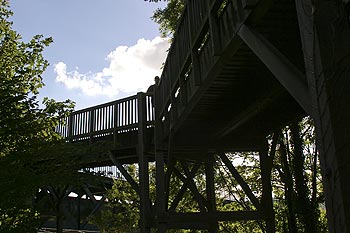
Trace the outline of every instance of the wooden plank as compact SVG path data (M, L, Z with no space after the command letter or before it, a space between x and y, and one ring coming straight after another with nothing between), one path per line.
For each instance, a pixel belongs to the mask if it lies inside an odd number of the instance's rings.
M114 164L122 174L124 177L136 192L139 196L140 193L140 189L139 186L135 181L125 169L119 161L112 152L109 152L109 156L112 161Z
M188 180L188 186L192 193L200 208L201 212L205 212L206 210L206 204L207 204L205 199L199 192L193 180L194 179L186 179L177 168L174 167L174 174L184 183L186 183ZM185 164L182 166L186 172L186 176L190 175L189 174L189 172Z
M244 180L235 168L231 162L224 153L220 153L219 155L221 159L226 166L229 170L233 176L242 188L245 193L256 208L259 210L261 209L261 205L259 201L255 196L251 190L249 186Z
M262 35L252 28L248 26L243 24L238 32L238 33L242 39L252 50L270 70L278 80L295 99L305 111L310 115L314 114L311 107L311 102L305 75L293 64L274 46Z
M177 206L182 199L186 191L189 186L190 180L192 180L197 172L201 165L200 163L196 163L188 175L187 180L182 186L177 194L174 199L169 209L169 212L174 212Z

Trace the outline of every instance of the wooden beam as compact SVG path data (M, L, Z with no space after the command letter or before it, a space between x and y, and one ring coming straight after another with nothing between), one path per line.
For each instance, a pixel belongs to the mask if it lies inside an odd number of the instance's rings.
M88 224L89 218L90 217L97 211L99 210L106 199L107 197L107 195L103 195L101 199L96 203L93 209L88 216L82 225L82 229L83 228Z
M112 161L114 164L122 174L124 177L132 187L137 193L139 196L140 192L139 186L136 182L125 169L119 161L120 160L116 159L115 155L112 154L112 152L109 152L109 156Z
M261 205L259 201L255 196L251 190L249 186L244 180L235 168L231 162L224 153L220 153L219 155L224 164L225 164L231 173L242 188L243 190L256 208L259 210L261 209Z
M246 123L251 119L260 113L270 105L274 99L281 95L282 91L273 91L273 92L266 96L258 99L257 101L247 107L243 112L238 115L233 119L224 127L215 133L215 137L217 138L221 138L227 135L239 127Z
M196 163L190 172L188 178L187 176L187 181L184 183L183 184L181 188L175 197L169 209L169 212L174 212L177 206L182 199L182 198L186 191L189 186L190 179L194 179L193 178L198 170L200 166L200 164L198 163Z
M140 224L139 222L141 232L150 232L149 224L152 220L151 203L149 196L149 170L148 159L145 153L145 144L144 146L146 127L146 104L145 97L144 93L140 92L137 94L138 126L138 143L137 148L138 160L139 172L140 208Z
M165 174L164 170L165 166L164 159L164 155L162 151L156 151L156 156L155 154L156 160L156 210L156 218L158 221L158 217L158 216L163 215L166 211L166 205L167 199L164 197L166 197L165 184ZM159 221L158 222L158 225L162 225Z
M207 161L205 161L205 166L206 184L206 188L208 207L208 212L215 212L216 210L216 199L215 188L214 165L215 163L213 154L209 154L208 157ZM209 233L217 233L219 228L217 220L210 223L209 229Z
M305 75L293 64L274 46L262 35L258 32L252 28L244 24L242 24L238 33L241 38L248 46L260 59L268 68L272 72L276 78L286 89L295 99L305 111L308 115L313 115L309 93Z
M260 152L259 150L260 165L262 184L262 199L261 204L263 208L265 223L266 221L266 229L267 233L275 233L276 229L275 228L275 215L273 207L272 191L271 178L271 174L273 163L272 163L268 153L268 143L266 139L262 139L261 148Z
M94 204L98 203L97 202L97 201L94 196L91 192L88 186L85 184L83 188L83 189L88 197L89 197Z
M217 211L213 212L203 212L181 213L169 213L166 219L167 223L185 223L194 222L192 223L199 222L204 223L210 221L239 221L254 220L258 220L263 219L263 213L260 211Z
M188 186L192 193L199 206L200 210L200 211L205 212L206 210L206 201L204 197L200 194L193 180L194 179L188 179L189 183L187 184L190 186ZM174 168L174 173L183 183L187 182L187 180L181 173L177 168Z

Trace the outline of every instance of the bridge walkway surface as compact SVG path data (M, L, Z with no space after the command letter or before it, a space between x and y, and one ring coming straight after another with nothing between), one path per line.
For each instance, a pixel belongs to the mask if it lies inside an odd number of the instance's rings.
M267 232L275 232L270 178L272 166L266 136L293 121L308 115L315 120L322 170L324 175L326 203L330 232L350 232L350 187L343 178L349 176L350 170L341 168L350 166L349 126L350 112L348 106L350 98L349 81L350 27L343 27L348 24L346 2L337 1L331 4L323 0L316 6L309 0L187 0L185 7L166 60L159 84L153 95L141 93L131 97L80 111L74 112L59 130L70 142L85 142L91 145L100 141L112 142L109 153L88 159L83 157L85 166L115 164L128 181L140 195L140 232L149 232L151 228L157 228L159 233L170 229L204 229L217 233L219 221L264 220ZM214 164L218 156L231 172L256 208L250 211L217 211L215 199ZM262 198L258 199L235 169L224 152L255 151L260 156ZM181 189L174 200L169 200L169 182L173 175L183 180L183 189L190 189L199 205L198 212L185 213L177 212L176 207L183 195ZM152 161L156 161L156 175L157 197L155 202L150 201L148 165ZM192 173L205 166L206 195L199 194ZM129 177L122 164L138 163L139 171L138 183ZM173 165L179 160L183 166L182 174Z

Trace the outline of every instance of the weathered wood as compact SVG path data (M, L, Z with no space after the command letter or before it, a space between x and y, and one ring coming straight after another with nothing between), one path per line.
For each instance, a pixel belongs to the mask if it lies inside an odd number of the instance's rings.
M136 192L136 193L140 194L140 188L138 184L136 182L125 169L115 156L110 152L109 154L110 158L114 164L115 165L116 165L118 169L122 174L124 177Z
M276 229L275 224L275 216L273 207L272 190L271 180L272 164L270 156L269 158L268 149L268 143L266 139L262 139L260 152L259 150L260 165L262 184L262 195L261 202L262 210L264 214L264 219L266 223L266 229L267 233L275 233Z
M350 112L349 108L350 98L350 85L349 81L350 69L350 33L349 10L349 1L325 1L323 0L315 2L309 0L303 1L295 0L296 4L304 58L307 78L313 106L318 148L320 152L320 160L323 177L329 232L350 232L350 190L347 177L350 177L350 161L349 126Z
M243 40L254 52L262 61L269 69L274 75L289 92L298 102L308 114L312 115L312 111L311 106L310 97L304 74L295 67L285 56L260 34L255 30L248 26L243 24L238 32L240 36Z
M188 186L192 193L195 199L199 206L201 212L205 212L206 210L206 201L204 197L200 194L197 188L193 179L186 179L177 168L174 168L174 174L184 183L186 183L188 180ZM185 165L181 167L183 167L187 172L185 172L187 177L189 174L189 172Z
M175 197L169 209L169 212L174 212L177 206L182 199L186 191L189 186L189 181L193 179L196 173L200 167L201 165L200 163L196 163L188 175L187 180L182 186Z
M259 210L261 209L261 205L259 201L255 196L249 186L244 180L235 168L231 162L224 153L219 153L220 158L229 170L235 179L239 184L248 197L255 207L256 208Z
M207 202L208 212L216 212L216 196L215 191L214 170L214 163L215 163L213 154L209 155L207 161L205 161L205 170L206 188ZM219 228L217 220L216 221L210 222L209 232L212 233L217 233Z
M144 141L145 143L146 120L146 107L145 98L143 93L138 93L137 96L138 106L137 110L138 114L138 143L137 150L138 156L139 176L140 198L140 229L142 233L150 232L150 227L149 225L153 217L151 210L149 194L149 172L148 159L145 153L145 148ZM128 108L131 108L130 104ZM131 122L131 119L128 120ZM131 112L131 110L128 111Z

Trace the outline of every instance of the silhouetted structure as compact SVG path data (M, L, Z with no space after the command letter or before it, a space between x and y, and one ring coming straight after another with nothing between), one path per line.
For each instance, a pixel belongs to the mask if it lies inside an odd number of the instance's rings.
M162 233L171 228L183 228L206 229L210 232L217 232L218 221L265 220L267 233L275 231L270 180L272 165L267 145L266 136L290 122L310 114L315 121L323 175L330 232L350 232L350 187L347 177L350 177L350 145L349 141L350 97L350 30L348 5L344 2L319 0L314 6L311 0L227 0L188 0L165 64L159 85L155 91L155 116L149 94L140 93L136 96L73 113L69 120L69 125L60 129L71 142L85 140L112 140L115 144L109 154L87 160L87 166L114 163L140 196L141 232L147 232L153 227ZM216 211L213 159L217 154L241 186L255 207L254 211ZM229 151L259 151L263 193L261 201L257 198L224 154ZM176 213L176 207L187 187L191 191L199 207L199 212L189 213ZM156 160L157 178L157 201L152 203L149 197L148 162ZM206 195L199 194L193 179L194 174L201 166L205 166ZM177 176L184 184L174 200L168 200L170 176ZM139 182L134 181L123 168L122 164L139 163ZM180 161L183 167L183 173L174 167L175 161Z

